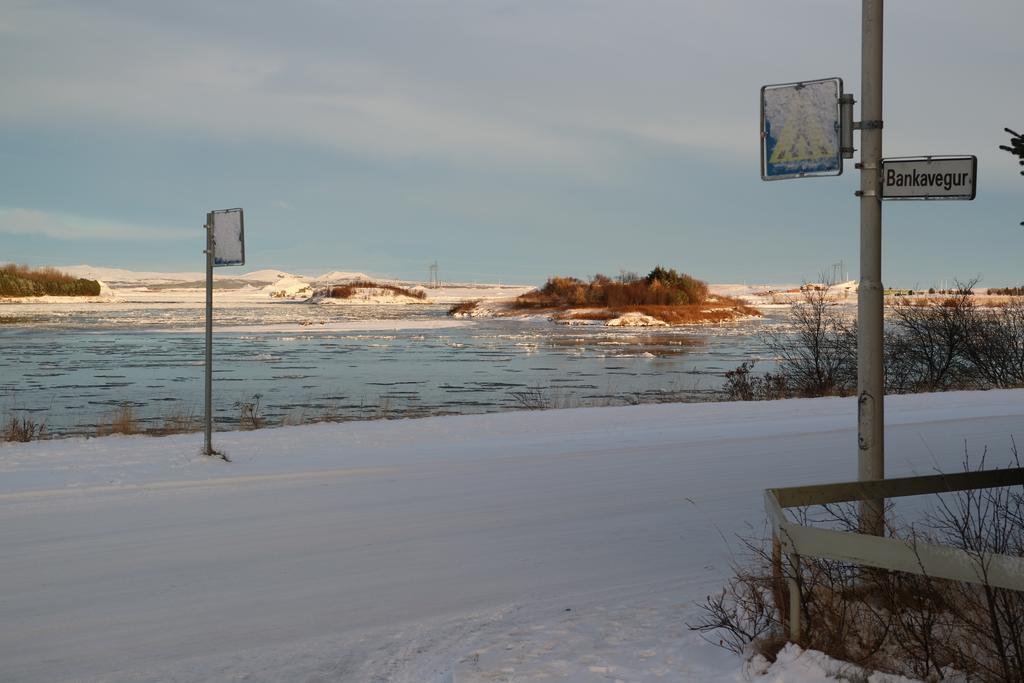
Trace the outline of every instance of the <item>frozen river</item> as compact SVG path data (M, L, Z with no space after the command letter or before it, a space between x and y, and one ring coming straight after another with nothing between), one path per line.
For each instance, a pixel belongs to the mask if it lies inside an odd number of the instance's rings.
M447 305L391 306L320 306L271 302L225 307L216 311L214 404L218 428L233 429L253 416L265 424L296 423L325 419L355 419L492 412L519 408L588 406L705 399L720 387L724 372L734 368L744 359L766 357L761 331L780 322L784 314L722 326L624 329L599 326L563 326L544 320L454 320L446 316ZM0 413L44 421L49 434L94 433L98 423L111 421L128 406L140 427L156 429L177 419L202 416L203 353L203 312L200 302L169 301L84 305L70 309L58 306L4 306L0 317Z

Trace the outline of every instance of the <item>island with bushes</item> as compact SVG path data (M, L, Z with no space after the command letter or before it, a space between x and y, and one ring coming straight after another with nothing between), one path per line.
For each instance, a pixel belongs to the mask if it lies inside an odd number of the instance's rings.
M601 323L611 326L660 326L684 324L725 322L760 315L756 309L735 298L710 294L707 283L689 275L658 265L645 277L627 273L615 278L597 274L587 281L572 277L552 277L540 288L522 295L510 301L493 304L469 301L453 306L449 314L458 317L496 316L503 317L543 314L555 321L570 324Z

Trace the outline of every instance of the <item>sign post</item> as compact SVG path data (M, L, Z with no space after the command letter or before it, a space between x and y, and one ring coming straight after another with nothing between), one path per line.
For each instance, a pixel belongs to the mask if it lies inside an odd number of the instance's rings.
M204 444L203 453L207 455L219 455L226 460L226 456L214 450L212 444L213 421L212 415L213 279L213 267L244 265L244 229L243 212L241 208L209 211L205 227L206 233L206 294L204 412Z
M973 156L930 156L882 159L883 0L862 0L861 122L853 121L853 96L842 92L842 80L834 78L765 86L761 90L761 174L764 181L842 174L842 159L854 157L853 130L860 129L860 189L856 192L860 205L860 280L858 290L857 360L858 434L858 479L863 481L884 479L884 407L883 292L881 266L881 200L932 199L975 199L977 159ZM861 533L884 535L884 500L861 501L860 522Z
M858 290L857 378L858 416L858 480L884 479L884 352L883 348L884 302L881 265L882 217L879 193L879 165L882 157L883 107L883 0L862 0L861 129L860 186L860 278ZM860 532L881 536L885 532L884 500L874 499L860 502Z

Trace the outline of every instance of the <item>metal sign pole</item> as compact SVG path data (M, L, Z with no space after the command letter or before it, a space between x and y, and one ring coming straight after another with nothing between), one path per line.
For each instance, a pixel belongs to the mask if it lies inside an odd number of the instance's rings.
M205 384L204 388L205 422L204 455L215 455L212 445L212 340L213 318L213 245L213 217L208 212L206 226L206 290L205 351Z
M884 409L883 294L881 272L881 212L879 170L882 154L883 0L862 0L861 160L860 219L860 281L858 293L858 480L884 479ZM884 499L862 501L860 511L860 526L863 533L883 535L885 527Z

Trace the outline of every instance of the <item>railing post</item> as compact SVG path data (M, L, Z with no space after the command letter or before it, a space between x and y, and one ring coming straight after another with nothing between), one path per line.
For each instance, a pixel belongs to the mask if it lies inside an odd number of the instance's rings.
M785 623L789 621L789 599L782 564L782 549L777 530L772 535L771 569L772 575L772 591L774 604L779 614L780 623Z
M800 642L801 636L801 600L799 576L800 568L800 556L796 553L790 553L788 556L790 567L790 576L788 580L789 587L790 641L796 643Z

